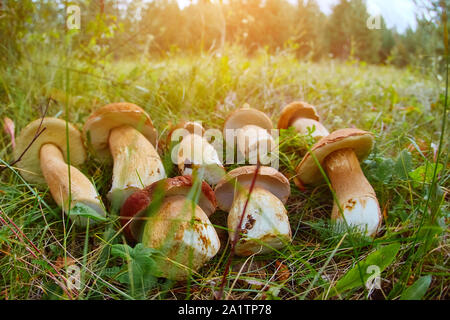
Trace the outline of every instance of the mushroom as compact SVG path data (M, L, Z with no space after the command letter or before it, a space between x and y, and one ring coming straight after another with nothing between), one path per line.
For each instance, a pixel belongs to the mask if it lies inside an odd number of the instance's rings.
M261 111L251 108L246 103L246 105L230 114L225 121L223 131L228 142L230 135L229 131L233 129L233 138L236 132L236 142L238 150L244 155L245 159L249 159L252 163L256 163L270 152L275 145L274 139L270 132L273 128L270 118Z
M86 153L80 132L75 126L59 118L46 117L46 118L34 120L25 127L18 136L14 156L17 160L23 154L17 165L23 178L28 182L43 185L48 185L52 196L55 201L66 213L70 213L69 217L76 225L83 226L87 224L88 217L92 217L91 221L102 220L106 215L101 199L93 185L87 177L75 167L82 164L86 158ZM39 128L45 128L35 141L33 141ZM68 154L70 154L70 165L66 163Z
M216 150L203 136L205 131L201 124L194 122L183 122L174 127L168 136L168 143L178 141L181 136L182 138L181 142L173 149L176 153L175 156L178 167L182 175L192 175L194 169L203 168L203 176L205 181L213 186L224 176L225 171Z
M124 227L124 232L129 242L141 242L145 246L159 250L163 254L156 258L156 275L170 279L183 280L189 276L190 270L196 271L208 261L215 256L221 246L215 229L207 217L215 211L216 203L214 192L206 182L202 181L198 205L187 197L193 185L192 176L179 176L172 178L166 178L130 195L124 203L121 210L121 222ZM153 213L150 204L159 203Z
M374 190L362 172L359 162L369 154L373 145L373 137L371 133L357 129L342 129L334 132L318 141L306 155L296 169L299 178L303 184L316 184L322 181L323 177L316 162L323 166L330 181L338 202L334 202L331 218L336 221L339 228L346 225L356 228L364 234L372 236L376 233L382 219L379 204Z
M320 119L315 107L304 102L297 101L289 104L283 109L278 122L278 129L286 129L292 126L301 134L306 135L311 132L312 137L318 140L324 137L329 135L328 130L320 123Z
M224 211L229 212L227 222L230 238L234 238L235 232L239 232L241 235L235 247L235 254L242 256L247 256L258 253L263 254L282 247L291 240L292 235L286 209L284 205L290 194L290 185L288 180L282 173L271 167L261 166L254 184L241 226L241 230L238 231L239 225L248 196L252 182L257 166L243 166L230 171L218 184L215 188L215 192L219 208Z
M107 197L112 203L113 208L120 208L127 197L135 191L166 177L165 171L161 160L154 146L157 139L157 133L149 116L146 112L135 104L127 103L114 103L102 107L91 114L84 125L84 135L90 148L95 156L102 161L108 161L112 155L113 163L112 185Z

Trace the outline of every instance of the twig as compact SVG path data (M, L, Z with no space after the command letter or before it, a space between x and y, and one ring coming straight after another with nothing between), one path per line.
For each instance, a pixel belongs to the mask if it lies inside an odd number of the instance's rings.
M9 164L10 167L14 166L15 164L19 162L32 145L37 139L46 129L46 127L42 127L43 122L48 110L50 102L55 100L51 98L49 98L47 102L47 104L42 115L40 124L39 125L33 138L28 145L24 150L19 156L19 157ZM0 168L0 173L1 173L9 166L5 166Z
M241 215L240 220L235 232L233 240L231 244L231 252L228 258L222 280L217 298L219 300L221 300L223 296L224 287L227 276L229 272L230 266L235 254L235 246L239 240L242 228L242 224L250 197L254 187L259 171L261 165L259 161L257 162L256 168L249 190L248 196L244 206L243 211Z

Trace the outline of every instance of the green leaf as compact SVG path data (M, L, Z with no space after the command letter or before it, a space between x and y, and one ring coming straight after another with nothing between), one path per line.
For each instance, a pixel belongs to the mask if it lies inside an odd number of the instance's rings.
M365 162L368 166L368 177L372 180L385 184L389 183L394 173L395 162L391 158L377 157L372 160L366 160Z
M156 278L154 275L156 267L153 257L157 251L153 249L146 247L141 243L139 243L133 248L125 244L116 244L112 246L111 252L112 256L123 258L127 263L123 266L124 271L117 277L118 281L124 284L128 284L130 287L132 295L139 297L143 296L145 291L151 287L156 282Z
M33 258L32 263L38 265L42 267L44 271L51 271L53 270L49 263L42 259L34 259Z
M423 276L419 278L416 282L405 290L402 294L400 298L400 300L421 300L427 291L431 283L432 277L431 275L426 275L428 276Z
M427 184L431 183L434 173L437 164L433 163L427 162L427 164L421 166L409 173L410 178L413 179L413 186L417 188L425 182ZM438 175L443 168L443 166L440 162L437 166L437 173Z
M395 243L380 248L372 253L364 260L358 263L341 278L330 292L331 296L333 296L351 289L357 288L365 285L368 279L373 275L372 266L379 268L379 272L382 272L392 263L400 248L400 243ZM363 280L361 282L361 275Z
M102 221L107 221L108 219L90 207L78 201L70 211L70 216L78 216L93 219L91 220Z
M411 172L412 168L412 160L411 153L405 149L404 149L399 155L396 160L395 166L394 170L397 177L401 179L405 180L409 178L409 172Z

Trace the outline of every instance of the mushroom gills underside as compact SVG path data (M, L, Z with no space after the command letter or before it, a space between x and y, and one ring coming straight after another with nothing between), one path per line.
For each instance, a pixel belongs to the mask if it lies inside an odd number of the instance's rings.
M241 227L241 235L239 240L236 245L236 254L243 256L247 256L253 254L264 254L270 252L274 249L279 249L285 246L291 241L291 231L286 209L283 204L278 198L268 191L261 188L255 187L252 191L250 199L247 206ZM248 197L248 189L244 188L237 192L228 216L229 239L233 239L235 235L235 231L239 226L240 219Z
M206 215L198 205L193 205L193 202L182 196L170 196L165 199L157 213L147 218L142 230L141 241L144 245L158 250L160 254L155 256L156 267L153 273L157 276L178 280L183 280L196 271L215 255L221 246L216 231Z

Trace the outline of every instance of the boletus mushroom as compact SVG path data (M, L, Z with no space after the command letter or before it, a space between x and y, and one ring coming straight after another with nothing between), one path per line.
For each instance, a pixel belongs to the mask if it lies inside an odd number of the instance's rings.
M193 170L203 168L203 179L208 183L215 186L219 180L224 176L225 172L224 168L220 160L216 150L207 140L203 135L205 131L200 123L187 121L189 122L183 122L174 127L168 135L168 144L176 142L181 138L181 142L176 147L176 163L182 175L193 175Z
M219 208L224 211L229 212L227 222L230 239L234 238L236 232L241 233L235 248L235 254L242 256L247 256L259 253L263 254L283 247L291 241L292 235L286 209L284 205L290 194L290 185L288 180L282 173L271 167L261 166L257 176L245 211L240 230L238 230L241 219L248 197L253 178L258 166L242 166L231 171L215 186L215 192Z
M328 130L324 127L320 121L320 119L315 107L305 102L297 101L289 104L285 107L283 109L278 122L278 129L286 129L290 127L294 127L298 133L305 135L311 132L311 136L317 140L329 135Z
M374 190L362 172L359 161L367 157L373 147L373 134L357 129L342 129L334 132L318 141L306 155L296 169L299 178L303 184L316 184L322 181L323 177L315 160L323 167L330 181L338 202L334 202L331 218L337 222L340 228L347 226L358 229L362 233L371 236L375 235L382 220L379 204Z
M243 107L230 114L225 120L223 129L225 138L229 144L228 138L236 136L236 142L237 148L245 158L256 164L259 160L267 155L274 148L275 143L270 131L273 129L272 121L266 114L245 104Z
M57 205L61 207L65 213L70 213L69 217L76 225L83 226L87 224L87 220L91 217L90 224L96 223L95 221L104 219L106 213L100 197L92 183L80 170L75 167L80 165L87 159L80 131L73 125L68 122L66 127L66 121L57 118L47 117L32 121L19 134L13 156L17 159L23 154L17 165L23 178L28 182L48 186L51 194ZM45 128L33 143L33 140L39 129ZM70 166L67 162L68 154L70 154Z
M84 125L84 136L91 151L100 161L108 161L112 155L113 163L112 185L107 197L112 203L113 208L120 208L127 197L135 191L166 177L165 170L155 146L157 139L157 132L149 115L137 105L129 103L113 103L102 107L91 114Z
M121 209L121 222L124 227L124 232L129 242L133 243L140 242L145 246L159 250L163 254L155 258L157 267L155 272L157 276L178 280L185 280L191 271L196 271L208 261L215 256L221 246L215 229L208 218L216 209L216 201L214 193L210 186L203 180L200 189L200 195L197 204L187 197L193 186L192 176L179 176L172 178L168 178L155 182L151 185L130 195L124 203Z

